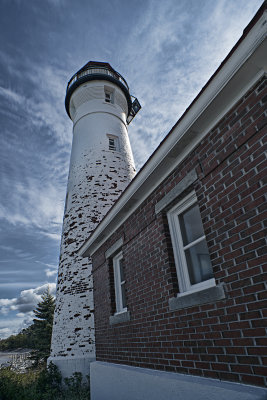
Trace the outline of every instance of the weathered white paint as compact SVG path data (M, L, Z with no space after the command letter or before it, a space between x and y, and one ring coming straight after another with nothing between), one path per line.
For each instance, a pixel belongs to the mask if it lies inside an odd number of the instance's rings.
M135 174L134 162L127 132L126 118L128 109L125 95L117 85L103 80L94 80L83 84L76 89L70 98L70 112L73 123L73 140L61 244L55 316L54 321L50 361L59 366L64 377L79 371L85 375L89 373L90 362L95 359L93 285L91 271L91 262L78 255L77 251L107 212ZM108 135L118 136L119 146L119 151L110 151ZM106 103L104 90L107 86L114 91L114 104Z
M90 386L91 400L146 400L150 399L157 400L255 400L266 400L267 396L267 389L235 383L230 383L212 379L154 370L123 365L101 362L92 362L90 368Z

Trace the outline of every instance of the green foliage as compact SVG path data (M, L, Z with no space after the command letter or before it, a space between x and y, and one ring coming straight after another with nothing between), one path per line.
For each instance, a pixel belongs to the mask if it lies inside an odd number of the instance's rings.
M8 368L4 368L0 370L0 395L1 400L22 400L33 399L35 395L36 389L35 378L36 380L36 373L32 372L32 371L26 374L17 374ZM36 396L36 400L39 398Z
M47 369L44 368L40 373L37 380L38 384L38 391L41 396L40 399L45 400L45 399L49 400L54 398L57 399L57 398L61 399L60 395L62 394L62 378L60 373L58 369L54 364L50 363Z
M52 331L53 319L55 305L55 301L48 288L42 295L42 301L37 306L34 312L36 318L33 320L33 324L27 328L22 330L18 335L13 335L6 339L0 340L0 351L5 351L14 350L20 348L26 348L33 349L33 358L37 364L41 360L46 360L49 355Z
M12 350L20 348L28 348L30 344L29 337L23 332L22 332L17 335L13 335L6 339L0 339L0 350L3 351Z
M19 334L10 336L6 339L0 339L0 351L5 351L14 350L19 348L23 348L34 349L38 344L34 338L34 324L33 324L27 328L22 330Z
M32 325L17 335L14 335L5 340L0 340L0 350L12 350L18 348L29 348L33 349L32 356L38 369L30 369L25 373L20 373L13 371L9 368L4 368L0 369L0 400L90 400L90 394L89 385L83 385L82 380L82 374L76 373L71 377L65 379L63 385L61 375L57 367L51 363L46 369L46 361L50 351L50 346L52 331L53 317L55 305L54 299L48 289L42 296L42 300L34 310L35 318Z
M37 365L41 361L46 361L49 356L52 332L53 320L55 305L55 301L48 288L42 296L42 300L37 306L35 310L33 311L36 317L33 321L32 330L32 336L34 348L35 349L32 354L32 359L34 359Z
M83 385L82 382L82 375L83 374L75 372L72 377L64 379L65 385L66 388L67 386L67 390L65 394L67 396L65 400L80 399L78 400L90 399L89 382L89 375L88 377L87 375L88 385Z
M90 400L90 394L89 385L82 385L82 376L78 373L74 374L72 378L65 379L65 386L62 385L62 377L57 367L51 363L50 363L49 367L36 370L30 370L26 373L20 374L10 370L9 368L0 369L0 396L1 400Z

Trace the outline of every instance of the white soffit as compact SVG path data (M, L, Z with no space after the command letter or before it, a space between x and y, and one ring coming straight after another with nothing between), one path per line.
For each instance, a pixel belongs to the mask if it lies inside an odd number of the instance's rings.
M220 120L249 89L254 84L267 72L267 12L266 10L228 59L221 67L198 98L193 102L188 110L172 129L137 175L114 205L109 212L90 237L79 250L79 254L85 257L92 255L144 200L182 161L199 142Z

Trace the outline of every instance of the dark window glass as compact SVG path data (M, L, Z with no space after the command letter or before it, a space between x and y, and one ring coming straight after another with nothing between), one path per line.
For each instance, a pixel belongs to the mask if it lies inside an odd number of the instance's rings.
M192 206L182 214L179 216L179 220L182 234L183 244L185 246L190 243L203 236L204 236L203 225L202 227L202 222L198 205L197 206L196 204Z
M113 138L109 138L109 150L111 150L115 151L116 149L115 139Z
M202 241L185 250L185 254L187 263L189 276L191 284L196 284L209 279L213 278L213 273L210 258L205 238Z
M126 303L126 295L125 288L125 284L124 282L121 286L122 302L122 308L126 308L127 304Z

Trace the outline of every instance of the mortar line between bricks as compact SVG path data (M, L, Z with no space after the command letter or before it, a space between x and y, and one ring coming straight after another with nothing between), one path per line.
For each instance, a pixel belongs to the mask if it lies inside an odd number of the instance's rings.
M235 149L233 149L233 151L227 155L224 159L220 160L220 164L222 164L224 162L235 153L241 149L245 145L254 137L258 134L260 134L263 129L267 126L267 121L263 126L248 138L242 145ZM209 176L212 172L218 168L219 164L207 171L206 175L203 171L203 177L205 177Z
M135 235L129 239L127 241L123 242L122 248L126 245L130 243L133 240L146 229L154 222L157 220L157 217L154 217L149 223L148 225L147 225L143 228ZM94 270L94 272L98 270L99 268L103 267L106 263L107 259L105 259L105 261L101 264L97 266ZM112 237L112 234L111 235Z

